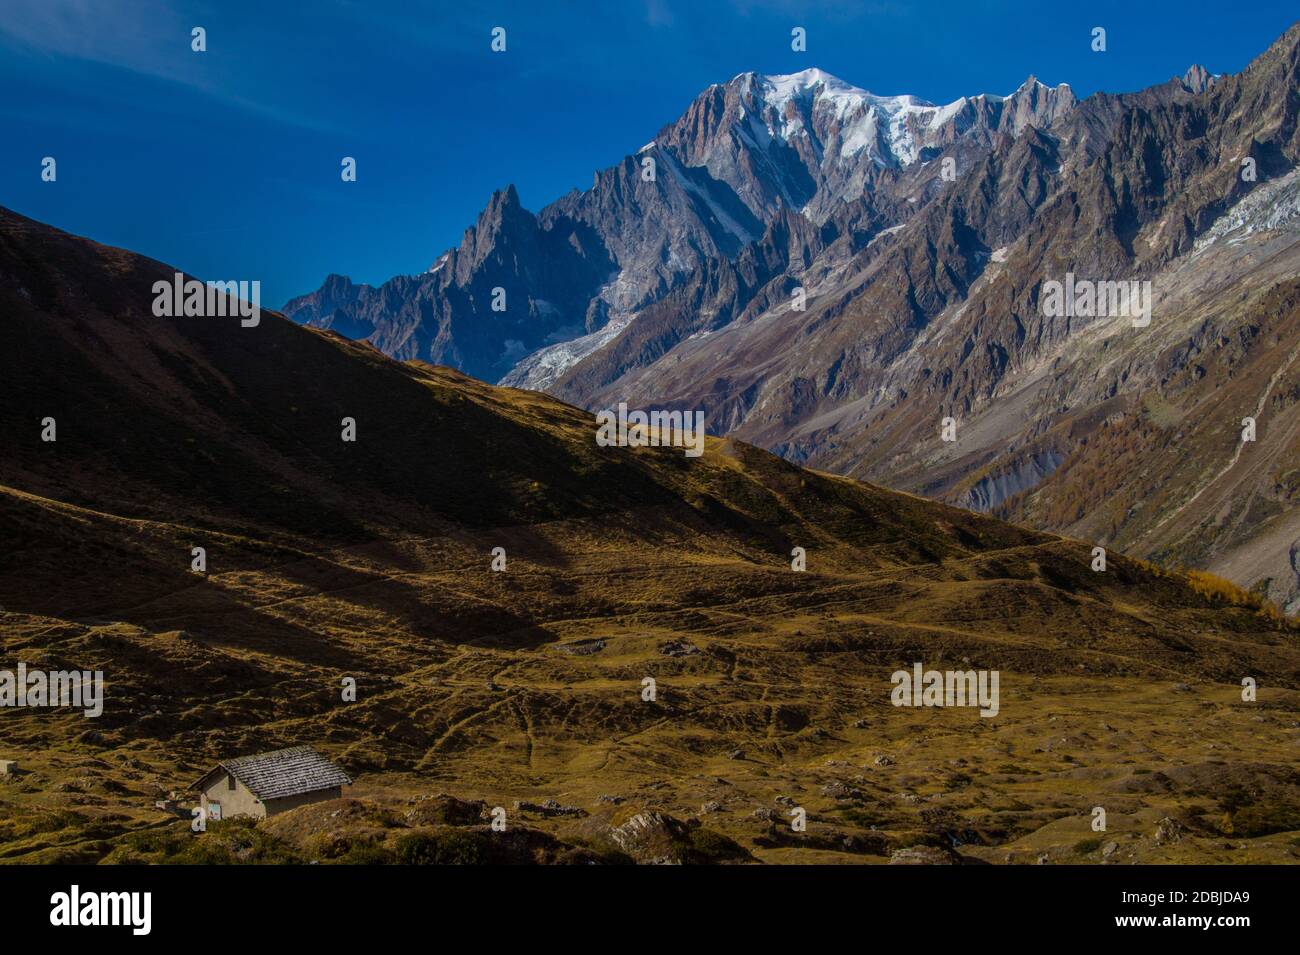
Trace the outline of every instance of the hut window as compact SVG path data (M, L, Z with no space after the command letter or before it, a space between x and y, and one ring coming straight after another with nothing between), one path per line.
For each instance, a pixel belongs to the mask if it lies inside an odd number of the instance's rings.
M236 781L234 775L227 775L227 787L228 791L235 791L236 787Z

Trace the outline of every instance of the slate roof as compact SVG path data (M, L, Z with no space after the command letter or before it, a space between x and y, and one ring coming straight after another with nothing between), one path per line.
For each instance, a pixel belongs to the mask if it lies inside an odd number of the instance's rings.
M226 770L263 801L284 798L351 784L352 780L335 764L307 745L279 750L222 761L217 768ZM215 769L204 776L193 788L200 788Z

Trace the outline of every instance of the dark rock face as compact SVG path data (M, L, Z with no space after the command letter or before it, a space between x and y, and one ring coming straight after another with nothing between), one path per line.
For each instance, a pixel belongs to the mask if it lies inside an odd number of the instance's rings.
M331 276L319 291L289 301L284 311L305 324L336 330L350 338L364 338L389 355L455 366L481 378L497 379L525 354L547 342L550 337L577 334L593 292L613 268L599 239L587 228L562 216L553 217L544 225L520 205L517 191L512 186L496 193L458 248L443 254L427 273L417 276L399 276L377 288L353 283L339 276ZM568 325L578 316L577 327Z
M1211 74L1202 66L1194 63L1186 72L1182 81L1184 86L1192 93L1203 93L1217 81L1217 77Z

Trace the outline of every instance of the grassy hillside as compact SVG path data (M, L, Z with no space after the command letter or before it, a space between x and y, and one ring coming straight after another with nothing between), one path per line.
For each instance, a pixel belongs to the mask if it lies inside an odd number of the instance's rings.
M1040 534L953 508L796 467L742 443L713 438L698 460L673 449L598 448L591 416L543 395L491 387L442 368L392 362L369 348L265 314L255 329L229 319L154 319L150 286L170 268L0 214L0 421L0 664L103 670L109 687L102 718L59 710L0 710L0 758L18 758L23 774L0 778L0 859L7 861L887 861L894 858L1012 861L1286 860L1296 857L1300 780L1289 768L1300 704L1300 641L1295 628L1205 584L1112 555L1105 574L1091 571L1091 544ZM302 743L331 755L358 780L343 801L309 806L256 826L228 823L199 838L151 803L194 779L217 759ZM919 661L931 668L1000 670L1000 713L892 707L890 673ZM505 806L510 830L492 834L479 812ZM1093 805L1107 807L1111 829L1098 835L1087 825ZM1259 681L1259 701L1241 702L1241 677ZM189 570L193 546L207 549L207 573ZM807 832L790 830L791 807L808 810ZM341 418L356 418L357 441L340 440ZM57 419L57 442L40 441L44 417ZM807 572L791 570L792 548L807 550ZM343 678L357 680L358 701L341 701ZM506 549L506 570L489 568L494 547ZM658 683L654 702L641 698L645 677Z

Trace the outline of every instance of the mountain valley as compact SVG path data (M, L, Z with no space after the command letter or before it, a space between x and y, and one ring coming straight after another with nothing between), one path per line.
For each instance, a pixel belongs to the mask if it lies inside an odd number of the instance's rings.
M670 447L598 447L593 415L540 392L501 387L264 312L255 328L231 318L154 317L151 288L173 268L0 210L0 309L12 347L0 353L0 540L0 659L105 673L104 715L34 709L5 711L0 755L21 768L0 778L0 857L6 862L717 862L938 863L1295 862L1300 821L1300 779L1291 759L1300 727L1300 629L1256 596L1206 575L1176 573L1115 553L1098 573L1091 542L1017 527L986 515L797 465L736 439L710 437L698 459ZM192 835L189 818L155 807L222 758L304 744L334 758L355 781L339 799L306 805L256 823L235 818ZM967 708L891 706L891 672L926 667L1000 672L1001 702L995 717ZM1109 814L1105 833L1091 830L1095 806ZM506 811L504 833L488 824L496 806ZM356 441L341 440L343 419L354 421ZM193 547L207 552L203 572L193 570Z

